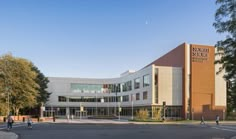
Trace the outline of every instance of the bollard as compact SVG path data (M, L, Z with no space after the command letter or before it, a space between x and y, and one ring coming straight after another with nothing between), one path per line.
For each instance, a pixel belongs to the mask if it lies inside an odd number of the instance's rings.
M25 117L23 117L23 122L25 122Z
M53 122L55 122L55 115L53 118Z
M3 120L3 122L6 122L6 117L4 117Z

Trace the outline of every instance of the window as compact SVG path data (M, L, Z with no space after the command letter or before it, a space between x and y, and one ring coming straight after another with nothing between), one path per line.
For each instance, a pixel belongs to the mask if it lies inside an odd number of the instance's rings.
M69 102L83 102L82 99L83 98L69 98Z
M158 76L159 75L155 74L155 85L158 85Z
M129 81L127 82L128 90L129 91L133 90L132 89L132 81Z
M143 78L143 87L149 86L150 84L150 76L148 75L144 75Z
M143 100L146 100L148 96L148 94L146 90L144 93L143 91Z
M136 100L140 100L140 93L136 93Z
M83 84L75 83L71 83L71 91L74 93L102 93L103 87L103 85L93 84Z
M139 89L140 87L140 78L136 78L134 81L134 87L135 89Z
M62 107L57 107L57 115L64 116L66 115L66 108Z
M108 86L109 90L113 93L116 93L121 92L121 85L119 84L109 84Z
M71 97L69 98L69 102L101 102L102 98L93 97L87 96L83 96L79 97ZM109 98L104 98L106 103L106 99L108 101L107 99Z
M122 91L123 92L127 91L125 84L126 83L121 83Z
M132 89L132 81L128 81L126 82L121 84L122 86L122 92L131 91Z
M125 95L127 96L123 96L123 100L121 101L125 102L128 102L129 100L129 95Z
M58 96L58 101L61 102L66 102L66 97L62 96Z

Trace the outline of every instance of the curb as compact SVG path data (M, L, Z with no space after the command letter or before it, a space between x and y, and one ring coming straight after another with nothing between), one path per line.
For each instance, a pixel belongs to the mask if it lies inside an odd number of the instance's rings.
M0 131L0 139L18 139L18 135L12 132L8 132Z

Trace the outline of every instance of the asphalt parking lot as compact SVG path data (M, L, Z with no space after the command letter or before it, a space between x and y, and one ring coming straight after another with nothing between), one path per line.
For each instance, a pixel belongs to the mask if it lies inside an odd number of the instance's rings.
M73 139L77 138L88 139L144 139L146 138L151 139L229 139L236 136L236 125L222 125L218 126L214 125L195 125L189 124L187 125L183 124L179 125L175 124L131 124L90 124L68 123L44 123L40 124L35 124L32 130L28 129L24 126L15 127L11 130L19 136L19 139Z

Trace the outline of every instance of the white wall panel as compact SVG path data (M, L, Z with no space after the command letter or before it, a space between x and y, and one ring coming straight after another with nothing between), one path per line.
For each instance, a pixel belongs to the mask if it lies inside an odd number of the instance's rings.
M165 101L166 103L166 105L182 105L182 68L163 67L158 67L158 85L159 91L158 89L159 95L158 93L159 99L159 105L162 105L162 102Z
M215 74L215 105L218 106L226 106L226 82L223 77L223 76L225 73L224 69L220 74ZM220 65L218 64L216 64L215 67L215 72L219 71L219 69ZM215 58L217 59L220 57L218 56Z

